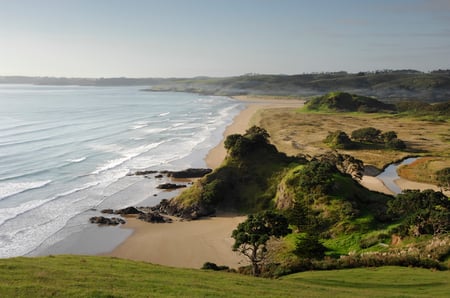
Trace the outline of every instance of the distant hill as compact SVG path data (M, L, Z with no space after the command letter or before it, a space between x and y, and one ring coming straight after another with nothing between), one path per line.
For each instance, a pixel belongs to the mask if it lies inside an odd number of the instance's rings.
M384 102L396 102L406 100L416 100L424 102L440 102L450 100L450 70L441 70L425 73L413 70L387 70L383 71L351 73L343 72L301 74L293 75L280 75L250 74L239 76L219 78L207 77L183 78L98 78L94 79L84 78L72 78L0 76L0 83L59 85L115 86L125 86L132 85L149 86L149 91L168 91L189 92L205 94L231 96L242 95L260 95L310 97L338 90L349 93L358 94L371 97L375 97Z
M311 111L332 111L355 112L366 112L370 113L379 112L392 112L396 111L396 106L392 104L387 104L380 101L376 99L369 97L352 94L344 92L331 92L323 96L316 97L308 101L305 105L304 109Z
M427 73L411 70L401 70L393 71L362 72L354 74L345 72L322 73L291 75L268 75L252 74L235 77L221 78L210 78L206 77L186 79L168 79L152 86L152 90L163 91L175 91L192 92L207 94L232 96L237 95L261 95L310 97L338 90L349 93L360 94L366 96L375 97L384 102L396 102L406 100L418 100L424 102L433 102L448 101L450 97L450 70L435 71Z

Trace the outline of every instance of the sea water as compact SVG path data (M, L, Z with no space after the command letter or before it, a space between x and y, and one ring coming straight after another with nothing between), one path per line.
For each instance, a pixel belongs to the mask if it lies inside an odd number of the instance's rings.
M73 234L89 227L89 217L97 215L102 208L122 208L127 206L143 204L156 205L164 196L155 188L159 182L156 178L126 175L137 170L179 170L191 167L205 167L204 158L209 150L220 142L225 128L242 108L242 104L229 98L183 93L141 91L141 87L36 86L32 85L0 85L0 258L25 255L40 251Z

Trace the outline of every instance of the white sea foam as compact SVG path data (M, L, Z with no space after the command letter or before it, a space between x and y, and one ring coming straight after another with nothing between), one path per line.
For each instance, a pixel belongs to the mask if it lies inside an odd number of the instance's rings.
M143 121L139 121L134 123L133 124L130 128L133 130L135 130L143 128L148 126L148 122Z
M79 157L81 158L72 159L68 159L65 161L72 163L78 163L83 161L87 159L87 157Z
M51 200L49 199L45 199L47 200L35 200L26 202L14 207L0 208L0 225L1 225L8 220L13 218L30 210L38 207L44 204L49 201Z
M157 115L161 117L169 115L171 113L169 112L165 112L163 113L159 113L161 114Z
M159 142L158 143L154 143L147 145L141 146L134 148L121 151L123 152L119 152L122 156L122 157L110 160L109 160L104 164L100 166L95 170L91 173L95 175L117 167L130 160L133 158L138 156L160 145L163 142Z
M20 182L0 182L0 199L3 199L19 193L25 192L25 191L29 190L43 187L47 185L53 181L51 180L44 180L46 181L42 181Z

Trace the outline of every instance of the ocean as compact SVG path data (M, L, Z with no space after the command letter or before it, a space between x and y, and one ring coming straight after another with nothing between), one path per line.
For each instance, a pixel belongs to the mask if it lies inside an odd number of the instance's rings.
M88 219L99 214L99 210L106 208L116 209L131 206L154 205L171 194L155 189L160 180L126 175L137 170L180 170L192 167L206 167L204 159L208 151L219 143L226 127L244 106L231 98L184 93L142 91L140 87L39 86L31 85L0 85L0 258L28 255L38 255L70 236L93 228Z

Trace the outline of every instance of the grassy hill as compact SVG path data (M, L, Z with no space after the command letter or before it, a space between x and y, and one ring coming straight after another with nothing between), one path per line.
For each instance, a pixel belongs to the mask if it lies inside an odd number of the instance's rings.
M396 111L396 106L392 104L387 104L373 98L344 92L331 92L325 95L311 99L305 104L304 109L308 111L327 112L333 111L344 112L367 112L371 113L380 112L392 112Z
M299 164L302 160L297 158L289 157L279 151L264 138L258 138L258 134L248 133L251 129L243 136L235 135L228 138L225 145L231 140L235 143L230 146L234 149L229 148L229 154L224 163L212 173L201 179L191 187L183 192L177 197L171 200L171 205L176 210L175 215L191 218L192 210L196 210L196 216L208 215L215 212L216 210L248 214L274 207L274 198L276 194L276 188L282 177L282 173L291 167Z
M258 278L231 273L165 267L146 263L104 257L80 256L52 256L48 257L0 259L0 296L5 297L247 297L251 295L257 297L320 297L332 295L336 297L447 297L450 290L450 271L433 271L425 269L389 267L327 271L306 272L295 274L274 280Z
M388 104L371 97L364 96L342 92L330 92L325 95L314 97L307 101L302 109L303 112L315 112L328 113L341 112L384 113L394 113L402 116L421 117L425 119L435 117L435 119L446 120L450 117L450 100L432 104L421 101L400 101L393 104Z

